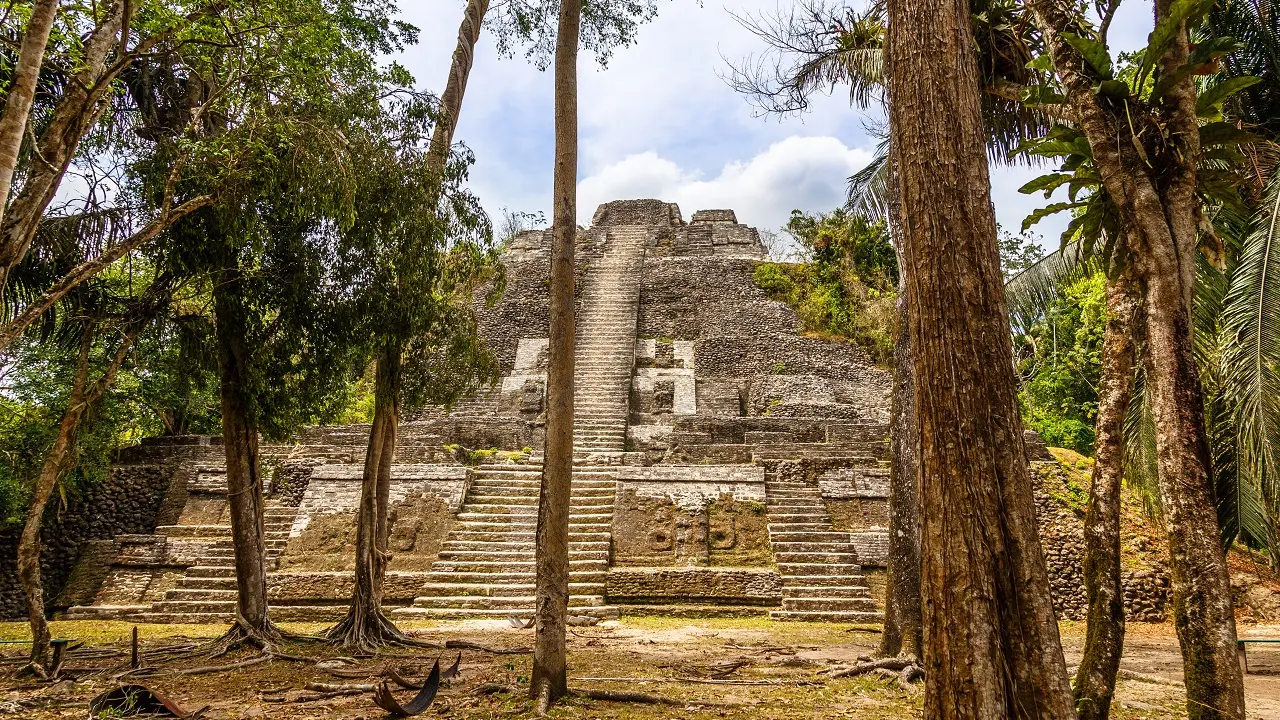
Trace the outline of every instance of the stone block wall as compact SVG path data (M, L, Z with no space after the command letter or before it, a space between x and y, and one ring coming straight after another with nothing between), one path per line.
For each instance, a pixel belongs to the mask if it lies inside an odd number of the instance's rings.
M326 465L314 469L305 492L298 506L298 512L291 529L291 538L300 535L314 518L321 515L353 512L358 507L363 470L360 465ZM398 503L413 495L428 495L440 498L453 514L461 508L474 472L465 466L415 465L396 465L392 467L391 503Z
M151 454L137 449L129 455L134 459L155 459L162 462L154 464L126 464L113 466L102 483L92 487L81 497L73 497L67 508L60 507L57 501L51 502L46 512L42 534L41 568L48 611L65 607L87 592L83 588L93 578L80 578L68 595L63 592L79 562L82 550L90 540L105 540L132 533L150 533L155 527L158 514L174 475L169 448L153 443L159 450ZM17 580L16 555L20 528L0 535L0 619L21 619L26 617L26 603Z
M750 568L613 568L608 574L606 581L607 600L612 603L693 603L747 605L778 605L781 601L782 580L776 571Z

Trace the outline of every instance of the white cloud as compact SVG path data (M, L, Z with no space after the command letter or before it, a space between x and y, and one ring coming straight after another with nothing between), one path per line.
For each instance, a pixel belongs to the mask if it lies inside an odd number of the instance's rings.
M678 203L686 219L698 209L726 208L735 209L740 222L760 228L776 230L785 223L792 209L799 208L808 211L829 211L843 202L847 177L870 162L873 153L861 148L850 148L837 138L792 136L773 144L750 159L726 163L715 177L705 178L701 172L687 169L653 151L634 154L604 167L580 181L578 189L579 221L586 225L598 204L613 200L651 197Z

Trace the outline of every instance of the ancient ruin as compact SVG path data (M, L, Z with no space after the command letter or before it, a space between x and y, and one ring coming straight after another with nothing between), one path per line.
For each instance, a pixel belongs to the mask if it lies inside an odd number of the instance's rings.
M877 622L881 589L875 587L886 552L889 376L853 344L802 335L792 309L767 297L752 278L766 254L757 231L738 222L732 210L701 210L685 222L678 206L652 199L603 204L579 236L575 459L571 537L571 603L574 613L612 617L624 614L768 615L774 618ZM480 309L483 334L501 361L503 380L450 410L425 412L403 424L397 459L387 600L395 617L503 616L532 610L535 515L539 481L548 316L549 231L520 234L505 250L507 289L499 305ZM220 442L215 436L154 439L123 452L99 496L48 533L48 573L66 617L172 622L230 620L236 594ZM354 521L367 426L308 428L292 444L265 446L271 598L277 620L338 619L350 597ZM1061 611L1072 616L1083 610L1079 568L1079 527L1068 518L1046 530L1055 540L1049 557ZM1134 579L1133 606L1138 617L1162 618L1166 578L1149 574ZM10 588L0 589L6 614L19 611ZM1051 459L1031 437L1033 457Z

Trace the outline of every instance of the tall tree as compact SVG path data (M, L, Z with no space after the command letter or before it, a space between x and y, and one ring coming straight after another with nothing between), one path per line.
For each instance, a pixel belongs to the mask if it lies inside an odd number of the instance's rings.
M567 659L566 640L569 574L568 548L573 456L575 320L574 252L577 230L576 190L578 157L577 62L582 5L580 0L561 0L555 58L555 160L553 178L553 233L551 261L550 314L546 436L536 535L536 564L535 610L536 640L530 695L537 700L539 712L545 714L550 704L567 693Z
M1244 716L1243 682L1236 654L1233 604L1214 500L1213 466L1206 433L1204 399L1196 360L1193 309L1198 251L1205 221L1201 199L1206 189L1211 197L1222 175L1201 160L1248 137L1230 122L1212 120L1234 88L1220 85L1197 99L1196 74L1231 48L1230 39L1212 38L1193 47L1188 30L1208 8L1208 3L1154 1L1155 29L1130 74L1117 74L1105 45L1113 5L1096 31L1077 5L1056 0L1028 0L1045 42L1063 99L1077 121L1074 128L1058 130L1040 151L1055 154L1047 143L1078 139L1092 178L1079 178L1097 189L1073 224L1089 238L1108 225L1112 241L1123 235L1133 273L1142 290L1145 390L1154 421L1160 497L1169 545L1173 612L1186 670L1189 717L1195 720Z
M473 290L492 273L494 260L489 222L477 200L462 188L470 156L461 153L438 155L435 140L452 134L439 126L450 121L448 116L437 119L430 144L423 146L432 117L416 99L398 110L385 113L362 132L355 216L337 240L350 268L340 274L367 278L357 291L357 335L370 348L375 368L375 409L368 443L357 522L356 573L352 600L347 616L326 633L330 639L352 649L371 650L388 643L412 644L416 642L398 630L381 609L385 572L389 557L390 486L401 408L418 409L427 404L449 405L484 381L496 379L496 360L479 338L471 303Z
M59 0L35 0L23 34L18 58L0 120L0 221L2 221L10 192L12 180L18 161L21 146L34 100L36 84L59 6Z
M113 283L119 287L109 289L106 282L92 292L83 294L76 312L65 314L56 335L79 340L74 354L71 386L52 442L45 453L41 468L35 479L17 554L19 582L25 597L32 638L29 668L38 675L45 676L48 670L50 640L40 562L42 529L47 505L58 484L77 461L77 442L85 422L110 388L133 349L138 336L163 308L172 290L171 276L158 276L137 297L120 296L119 289L133 287L131 282Z
M1097 449L1085 521L1085 547L1083 570L1088 606L1085 647L1074 685L1076 705L1081 720L1104 720L1108 718L1123 646L1125 627L1125 611L1120 559L1121 490L1124 466L1124 424L1133 394L1137 347L1137 290L1129 279L1120 276L1107 284L1107 323L1102 353L1096 440Z
M361 500L357 517L357 566L351 606L345 619L328 632L329 638L351 648L367 650L387 642L408 643L413 641L398 630L381 610L382 586L389 554L389 508L391 469L395 456L402 395L401 370L405 342L433 333L429 321L399 325L400 332L385 338L375 360L375 403L362 482ZM439 257L436 245L450 242L436 229L448 225L448 219L439 217L451 147L485 13L488 9L489 0L468 0L458 34L458 41L426 155L422 194L389 210L393 212L416 212L431 225L418 234L420 248L399 248L422 257ZM436 288L425 288L426 294L405 293L402 282L396 282L397 296L407 303L432 299ZM471 387L470 381L449 385L458 394ZM484 353L470 353L459 357L479 360ZM483 362L473 367L480 376L484 374ZM391 158L395 165L404 165L406 158ZM450 401L458 395L446 393ZM459 284L469 286L469 279Z
M980 108L978 72L968 3L963 0L892 0L887 35L890 135L897 161L903 272L911 289L907 297L919 442L925 690L925 716L932 718L1026 717L1061 720L1075 716L1039 539L1030 477L1015 394L1012 357L986 157L986 135Z

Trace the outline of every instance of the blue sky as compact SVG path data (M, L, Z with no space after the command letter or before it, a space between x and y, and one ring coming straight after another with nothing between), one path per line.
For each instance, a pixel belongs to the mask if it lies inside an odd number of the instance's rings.
M761 42L738 24L731 15L775 10L784 0L744 0L723 4L685 0L662 0L657 19L641 29L636 46L618 50L603 70L585 53L580 67L579 222L586 225L599 202L637 197L656 197L679 203L686 220L697 209L721 207L735 208L741 222L776 231L794 209L827 212L842 202L847 177L871 159L875 145L865 128L878 117L851 108L843 89L817 100L810 112L798 118L765 118L720 79L731 60L762 51ZM521 57L498 58L492 35L483 33L455 140L467 144L477 156L470 183L495 220L502 209L549 212L553 150L552 73L539 71ZM421 41L396 58L413 72L419 86L439 93L446 75L465 0L402 1L402 18L421 28ZM992 194L1000 224L1016 231L1024 215L1045 202L1041 196L1021 196L1016 189L1045 169L992 167ZM1150 5L1131 1L1112 24L1112 53L1142 46L1150 29ZM1059 217L1036 226L1052 248L1067 219Z

